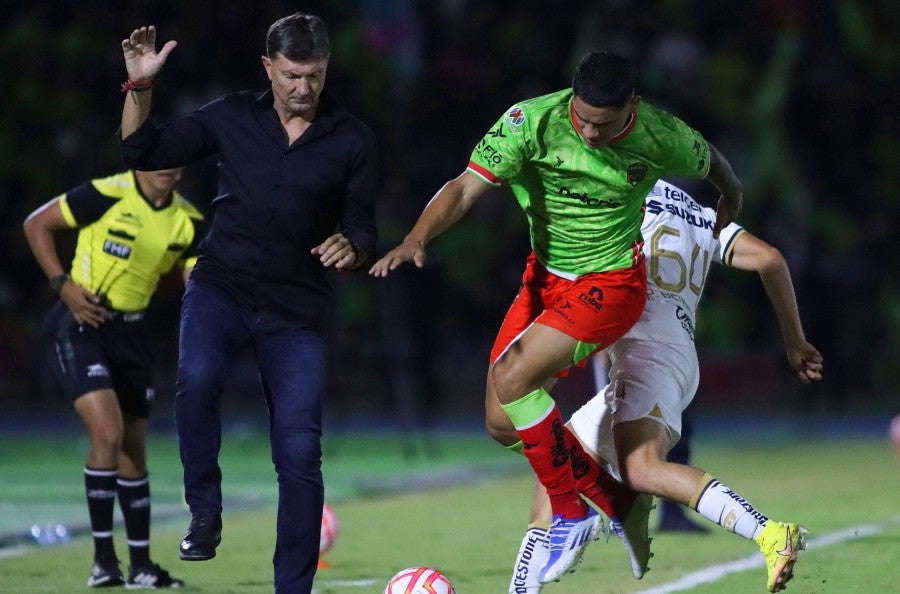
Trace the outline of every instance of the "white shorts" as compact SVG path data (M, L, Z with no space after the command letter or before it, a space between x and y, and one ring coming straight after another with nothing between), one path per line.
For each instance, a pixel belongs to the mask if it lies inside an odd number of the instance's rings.
M596 454L608 462L613 475L620 478L612 431L614 425L622 422L648 418L658 421L667 428L670 437L669 450L678 442L681 432L681 414L693 399L699 384L699 370L695 347L691 345L673 345L637 339L622 338L609 348L610 362L610 382L593 398L573 414L570 421L573 432ZM650 415L658 406L661 416Z

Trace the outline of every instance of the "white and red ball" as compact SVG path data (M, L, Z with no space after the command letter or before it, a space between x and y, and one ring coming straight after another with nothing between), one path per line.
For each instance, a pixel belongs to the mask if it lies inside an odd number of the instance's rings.
M434 568L420 566L405 569L399 572L392 577L384 589L383 594L456 594L455 588L446 576Z
M323 510L320 537L320 555L323 555L331 549L339 534L339 524L336 516L329 503L324 503Z

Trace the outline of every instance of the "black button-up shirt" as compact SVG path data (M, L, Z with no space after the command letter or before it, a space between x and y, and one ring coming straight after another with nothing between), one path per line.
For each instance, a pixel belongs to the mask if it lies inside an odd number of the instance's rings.
M291 146L273 106L272 90L261 93L243 92L228 94L183 117L157 128L148 122L120 143L126 166L151 171L184 165L213 154L218 157L219 184L210 231L199 246L199 260L192 273L192 280L215 285L234 298L242 307L258 312L262 329L269 331L290 328L322 329L331 291L324 266L310 250L339 230L363 254L373 254L377 240L373 200L377 190L377 161L375 140L371 129L323 93L313 122Z

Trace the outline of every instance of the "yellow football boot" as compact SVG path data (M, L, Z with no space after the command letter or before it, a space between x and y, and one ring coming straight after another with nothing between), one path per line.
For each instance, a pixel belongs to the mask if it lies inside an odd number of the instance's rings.
M769 520L761 534L756 540L766 560L768 576L767 587L769 592L777 592L783 590L785 585L793 576L793 566L797 559L798 551L805 548L805 538L807 530L795 523L782 523Z

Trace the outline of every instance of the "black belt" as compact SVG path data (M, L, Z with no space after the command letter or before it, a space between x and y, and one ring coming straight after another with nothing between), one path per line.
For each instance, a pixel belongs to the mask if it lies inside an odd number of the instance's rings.
M144 310L133 312L124 312L107 309L104 315L105 321L114 322L126 322L124 323L137 322L143 320L145 312Z

